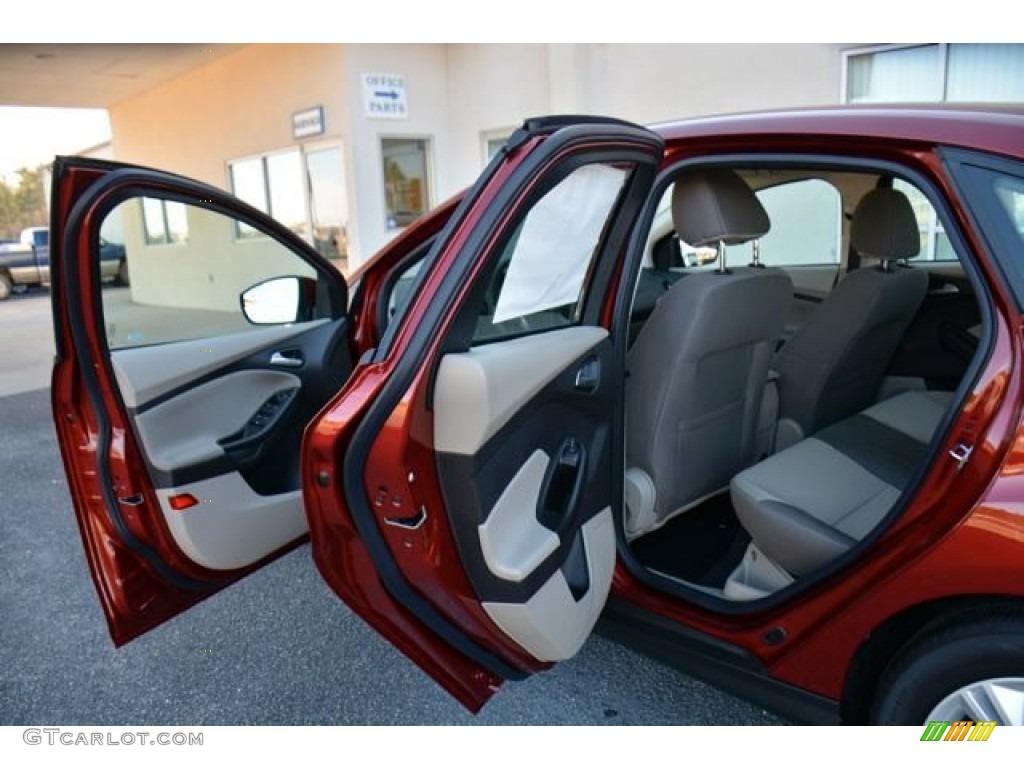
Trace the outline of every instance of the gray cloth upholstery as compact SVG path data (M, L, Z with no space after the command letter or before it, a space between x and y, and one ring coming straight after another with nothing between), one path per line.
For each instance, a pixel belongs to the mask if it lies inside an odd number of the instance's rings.
M732 475L756 461L757 426L772 351L782 329L792 296L792 281L782 270L741 268L730 274L696 273L678 282L662 297L628 354L627 405L627 466L643 470L653 481L656 491L653 527L707 495L726 487Z
M859 412L873 402L885 372L896 349L927 291L928 277L923 270L900 269L891 273L873 269L861 269L848 274L777 354L773 367L779 373L780 417L796 422L804 435L809 435L834 422Z
M780 417L797 425L799 435L810 435L830 424L859 412L873 402L887 367L927 291L928 277L924 271L899 267L892 271L865 268L849 272L779 352L773 365L780 375ZM865 255L888 261L917 254L919 247L919 235L913 210L906 196L897 190L879 188L867 193L857 206L851 225L852 245Z
M864 195L856 207L851 223L851 246L862 255L885 261L912 258L920 252L920 234L915 213L909 200L902 192L889 188L877 188Z
M727 245L741 244L761 237L770 230L770 221L761 203L740 176L730 169L720 168L705 168L685 172L675 181L672 198L672 212L675 229L681 239L692 246L713 246L721 242Z
M804 575L835 559L872 531L892 508L919 469L929 444L951 401L950 393L913 391L897 395L788 448L738 474L731 482L731 498L738 517L760 551L795 576Z

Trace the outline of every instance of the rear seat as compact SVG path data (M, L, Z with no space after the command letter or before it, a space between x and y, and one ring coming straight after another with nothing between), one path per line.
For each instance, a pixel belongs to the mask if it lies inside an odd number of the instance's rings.
M738 517L759 550L794 576L806 574L846 551L876 526L896 502L918 468L929 443L950 402L953 393L913 391L897 395L833 425L738 474L731 480L731 498Z

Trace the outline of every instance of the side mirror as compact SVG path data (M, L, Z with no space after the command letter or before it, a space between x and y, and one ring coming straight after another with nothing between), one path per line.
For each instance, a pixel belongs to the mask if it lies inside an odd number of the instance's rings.
M311 319L316 292L316 280L308 277L284 276L269 279L253 285L240 294L240 304L243 315L250 323L259 325L295 323Z

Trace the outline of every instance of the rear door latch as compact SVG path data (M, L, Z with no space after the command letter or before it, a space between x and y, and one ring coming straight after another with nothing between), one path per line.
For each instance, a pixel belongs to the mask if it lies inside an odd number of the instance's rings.
M961 442L957 444L954 448L949 451L949 455L958 463L957 472L961 471L967 463L973 451L973 447Z

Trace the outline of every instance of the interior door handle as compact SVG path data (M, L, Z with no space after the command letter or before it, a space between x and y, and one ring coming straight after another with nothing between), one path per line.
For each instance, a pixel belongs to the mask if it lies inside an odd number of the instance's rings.
M271 354L269 361L271 365L296 368L304 365L304 360L300 351L295 350L293 351L276 351Z
M586 461L586 450L580 441L571 437L564 440L549 468L543 483L539 499L537 514L539 522L550 530L559 533L571 524L579 502L585 473Z
M579 392L588 393L596 392L600 384L601 376L601 369L600 360L595 357L587 360L577 371L574 383L574 389Z

